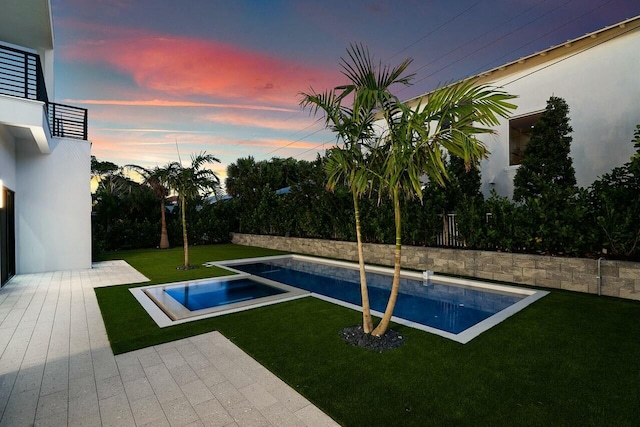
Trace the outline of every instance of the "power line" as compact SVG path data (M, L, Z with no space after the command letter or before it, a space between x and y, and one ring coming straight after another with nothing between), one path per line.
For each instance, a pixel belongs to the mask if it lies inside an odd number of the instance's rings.
M461 16L473 8L477 5L483 2L485 0L479 0L466 9L459 13L442 24L418 39L404 48L397 52L386 60L385 62L387 62L395 57L401 53L407 50L420 42L433 34L445 26Z
M610 38L605 39L587 48L578 51L572 54L557 60L546 65L514 79L502 85L504 87L522 79L526 77L555 65L571 58L589 50L611 40L615 39L632 31L639 30L636 26L635 28L631 28L625 31Z
M592 13L601 8L614 1L615 0L610 0L605 3L587 12L586 12L570 21L567 22L560 26L553 29L539 37L528 42L522 45L509 53L502 56L476 69L469 74L474 75L483 70L484 70L493 63L503 59L504 58L509 56L523 48L531 44L576 21L583 18L585 16Z
M485 0L479 0L461 12L444 22L434 29L397 52L386 60L385 62L387 62L398 55L414 46L463 15ZM298 142L320 132L323 128L307 135L286 145L277 148L265 154L267 156L279 150L290 146L297 142ZM314 125L321 119L319 119L312 124L292 134L292 136ZM240 144L244 142L250 142L250 138L236 143ZM284 120L287 120L294 116L292 115ZM308 150L300 154L305 154Z
M296 156L295 157L299 157L322 146L324 147L325 144L328 144L334 142L331 140L329 141L323 142L323 143L304 151L305 152L300 153ZM340 142L336 142L335 144L336 146L341 143ZM295 156L291 156L293 157ZM326 153L326 150L325 151Z
M458 18L485 0L479 0L464 10L423 36L399 51L387 59L386 63L393 58L417 44L433 34L446 25ZM493 29L484 33L480 36L450 51L446 54L418 68L418 71L439 60L447 56L453 52L496 30ZM499 25L504 25L512 21L535 8L547 0L542 0L530 7ZM574 0L569 0L548 12L528 22L525 26L529 25L546 16ZM485 48L510 35L517 31L514 30L491 42L482 47L480 50ZM424 80L434 74L462 60L463 58L457 60L427 76L417 81L416 83ZM298 157L325 144L321 144L292 157ZM285 148L300 140L296 140L291 143L272 151L266 154L268 155L282 148ZM404 87L397 92L400 92L408 88ZM308 137L319 132L318 130ZM522 29L521 26L518 30Z
M515 16L512 17L480 35L453 49L449 51L444 55L432 60L416 69L415 72L417 72L442 59L448 56L452 53L465 47L473 42L482 38L488 34L495 32L499 28L504 26L523 15L534 9L541 4L548 0L542 0Z
M293 136L303 131L312 127L318 123L323 118L318 118L312 123L296 131L289 136ZM257 135L250 138L248 138L238 141L235 142L235 144L242 144L249 143L259 137L259 135ZM307 137L313 135L311 134L301 138L303 139ZM293 117L293 115L288 118L282 121L285 121Z
M265 154L266 155L268 155L287 147L288 147L296 143L296 142L300 142L308 137L318 133L326 129L326 128L323 127L301 138L279 147Z
M493 60L488 64L473 71L469 76L471 76L484 69L488 65L506 57L564 27L590 14L614 1L610 0L605 3L598 6L584 13L578 17L555 28L533 40L527 42L516 49L498 58ZM545 13L531 20L517 29L509 32L486 44L475 51L475 53L488 47L534 23L572 2L574 0L568 0ZM410 44L389 58L389 60L410 48L434 33L447 24L458 18L484 0L480 0L435 29ZM419 71L460 49L496 30L492 29L446 53L446 54L418 68ZM541 0L529 8L504 22L500 26L506 25L521 16L534 9L547 0ZM446 65L415 82L418 83L459 62L465 58L462 57ZM291 143L273 150L266 154L269 154L292 145L300 140L313 135L321 131L321 129ZM323 143L291 157L299 157L326 144ZM509 84L533 73L533 72L508 83ZM542 68L543 69L553 65L559 61ZM397 92L400 92L408 88L404 87Z
M476 53L517 32L520 32L523 28L532 24L570 3L575 0L569 0L557 6L546 13L535 18L518 28L505 34L475 50ZM462 56L458 59L436 70L416 81L415 83L419 83L461 61L467 57ZM518 48L501 57L501 58L510 55L524 47L532 42L530 42ZM468 75L475 75L476 70ZM562 27L558 27L550 32L552 32ZM407 88L402 88L399 92L406 89ZM484 69L482 66L480 69ZM495 62L496 60L491 61ZM587 13L593 12L591 11Z

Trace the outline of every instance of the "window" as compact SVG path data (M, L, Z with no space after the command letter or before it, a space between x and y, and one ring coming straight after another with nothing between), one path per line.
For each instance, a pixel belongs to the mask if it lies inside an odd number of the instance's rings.
M532 131L534 126L542 115L542 112L533 114L509 120L509 165L517 165L521 164L525 149L531 137Z

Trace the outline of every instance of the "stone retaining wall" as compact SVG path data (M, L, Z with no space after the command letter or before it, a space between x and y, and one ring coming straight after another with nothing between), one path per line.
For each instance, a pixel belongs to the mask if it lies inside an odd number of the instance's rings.
M553 288L598 294L598 275L597 260L581 258L568 258L470 250L402 246L402 268L420 270L432 270L436 272L503 281L548 288ZM241 234L234 233L232 237L233 243L351 261L357 261L357 248L354 242ZM601 260L601 294L629 299L640 300L640 263L608 260ZM393 245L365 244L365 263L392 266L394 253Z

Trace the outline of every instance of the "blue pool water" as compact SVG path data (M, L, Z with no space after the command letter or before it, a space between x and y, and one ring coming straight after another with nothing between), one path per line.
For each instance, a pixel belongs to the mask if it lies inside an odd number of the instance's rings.
M426 283L421 280L402 278L394 315L407 320L455 334L463 331L524 298L522 295L493 292L435 282ZM232 265L235 269L346 302L361 305L359 270L305 261L297 259L286 258L246 264ZM384 312L390 292L392 276L368 272L367 276L370 304L373 310Z
M192 311L235 303L238 302L284 293L286 291L254 281L250 279L238 279L240 280L219 281L208 283L202 283L167 289L164 291L188 309Z

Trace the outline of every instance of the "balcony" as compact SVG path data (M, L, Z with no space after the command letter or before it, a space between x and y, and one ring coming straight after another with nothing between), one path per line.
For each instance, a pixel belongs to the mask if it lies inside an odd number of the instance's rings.
M82 108L49 102L39 55L0 45L0 95L4 95L24 99L43 102L46 113L45 115L50 136L71 138L87 140L87 110Z

